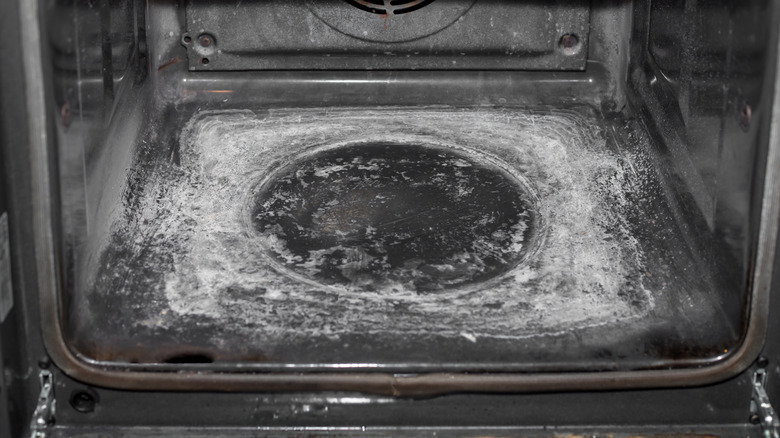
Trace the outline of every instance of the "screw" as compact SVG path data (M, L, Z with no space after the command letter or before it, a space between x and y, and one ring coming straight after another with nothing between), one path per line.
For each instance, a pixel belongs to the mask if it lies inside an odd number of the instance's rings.
M752 116L752 108L747 102L743 101L739 106L739 110L738 117L739 123L743 130L747 131L750 125Z
M559 42L559 46L566 55L573 55L579 53L579 39L576 35L572 34L566 34L561 37Z
M39 368L43 369L47 369L51 366L51 362L48 356L41 356L43 357L39 358L38 363Z
M760 356L757 361L756 363L759 368L766 368L769 364L769 359L764 356Z
M209 35L201 35L199 38L199 42L201 46L206 47L207 47L211 46L213 42L213 38Z
M566 48L570 48L574 47L577 43L577 38L574 36L570 34L565 34L561 39L561 43L562 47Z
M86 413L93 412L95 408L96 402L96 396L90 391L77 391L71 396L70 401L71 406L77 411L82 413Z
M751 414L749 418L749 422L753 424L759 424L760 422L760 417L756 414Z

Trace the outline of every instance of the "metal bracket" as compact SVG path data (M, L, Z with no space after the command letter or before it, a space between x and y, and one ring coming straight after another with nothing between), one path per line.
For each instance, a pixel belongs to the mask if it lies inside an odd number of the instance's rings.
M760 368L753 374L753 388L751 404L751 413L753 418L757 418L758 422L761 426L763 434L765 438L780 438L780 421L772 406L769 398L765 389L767 377L766 369Z
M41 387L37 405L33 414L30 427L31 434L31 438L46 438L48 426L53 422L55 411L54 384L52 372L46 370L41 370L39 376Z

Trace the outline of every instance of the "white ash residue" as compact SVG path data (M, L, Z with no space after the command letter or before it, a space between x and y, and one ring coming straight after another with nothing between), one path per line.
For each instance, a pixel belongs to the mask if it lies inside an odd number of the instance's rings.
M164 270L158 292L175 315L212 317L238 333L267 340L378 333L456 337L478 342L485 338L521 338L570 331L642 317L653 308L653 299L642 283L642 252L627 222L628 194L639 186L619 153L609 150L595 123L573 111L533 113L516 110L391 109L375 110L275 110L261 116L249 112L206 112L194 116L180 137L181 171L157 175L144 189L142 209L157 233L165 233L169 246L146 250L172 252L172 268L148 266ZM453 148L478 160L487 160L527 182L537 195L537 213L542 224L532 257L505 274L484 283L433 293L420 293L400 287L395 290L362 290L358 287L325 286L283 270L263 252L263 247L277 247L282 254L284 243L267 239L262 244L250 220L253 191L276 171L307 151L368 142L387 142ZM128 227L118 218L115 229ZM127 294L132 292L115 290L106 293Z

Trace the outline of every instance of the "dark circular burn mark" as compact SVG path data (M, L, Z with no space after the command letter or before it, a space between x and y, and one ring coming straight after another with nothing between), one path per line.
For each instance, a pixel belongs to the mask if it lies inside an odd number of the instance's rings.
M371 291L437 291L485 281L511 269L526 258L535 229L536 218L531 196L521 182L502 169L448 149L414 145L367 144L336 148L305 157L280 171L260 188L254 200L253 225L260 234L266 252L288 269L321 283Z

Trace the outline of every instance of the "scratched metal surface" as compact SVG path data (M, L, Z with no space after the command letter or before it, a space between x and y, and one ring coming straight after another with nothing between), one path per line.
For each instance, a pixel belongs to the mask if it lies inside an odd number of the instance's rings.
M259 366L436 368L633 367L668 358L712 356L712 339L722 342L722 329L704 329L717 312L707 278L681 247L673 216L658 188L653 161L637 145L617 144L592 110L533 111L517 109L366 108L336 110L206 111L195 114L182 126L177 146L162 154L153 142L139 151L120 200L110 209L104 239L94 239L71 304L81 314L71 320L70 341L89 358L114 362L248 362ZM678 349L692 339L701 341L702 330L712 338L681 357ZM386 228L386 221L407 225Z

